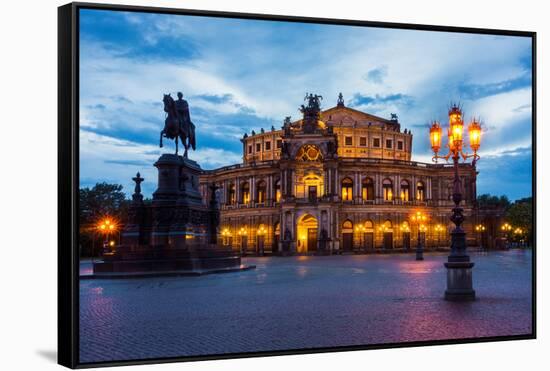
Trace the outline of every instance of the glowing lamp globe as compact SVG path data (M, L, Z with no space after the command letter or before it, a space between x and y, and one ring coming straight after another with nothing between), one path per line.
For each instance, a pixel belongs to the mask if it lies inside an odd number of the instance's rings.
M480 123L474 120L469 124L468 129L470 142L470 146L475 153L479 150L481 139L481 127Z
M432 150L437 154L441 148L442 132L441 125L440 127L439 123L434 121L431 126L430 131L430 138Z

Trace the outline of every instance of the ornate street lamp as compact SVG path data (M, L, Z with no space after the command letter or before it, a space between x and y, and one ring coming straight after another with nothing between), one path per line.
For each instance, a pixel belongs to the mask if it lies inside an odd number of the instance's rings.
M449 151L446 155L441 156L438 154L441 147L442 137L442 129L438 122L433 122L430 129L430 138L432 149L434 153L433 161L437 162L439 158L447 160L452 159L454 167L453 200L455 206L452 211L451 221L456 225L451 234L451 252L445 265L447 269L447 288L444 299L454 301L468 301L475 300L475 292L472 285L472 268L474 264L466 253L466 235L461 225L464 221L463 210L460 206L462 198L458 167L460 158L465 161L471 157L473 167L480 158L477 153L481 142L481 126L478 120L472 120L468 127L470 146L472 154L465 153L463 149L464 142L463 135L464 123L462 117L462 109L454 103L449 111L448 145Z
M501 230L503 231L506 238L506 247L509 248L510 231L514 228L507 222L503 225L502 224Z
M416 256L416 260L419 261L424 260L423 255L423 242L421 238L421 232L425 232L427 229L424 224L428 220L428 216L420 211L418 211L411 215L410 219L412 224L417 224L417 239Z

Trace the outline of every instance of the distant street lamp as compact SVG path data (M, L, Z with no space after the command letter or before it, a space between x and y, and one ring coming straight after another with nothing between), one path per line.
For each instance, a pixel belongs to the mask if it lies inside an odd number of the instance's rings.
M103 242L103 246L104 252L110 248L112 249L115 245L115 241L109 241L110 234L114 232L117 228L117 227L116 223L109 218L104 218L106 219L101 220L97 226L98 231L103 234L104 238Z
M509 246L510 232L513 228L510 224L506 222L504 225L502 225L501 229L504 233L506 240L506 248L509 248Z
M440 246L440 238L441 232L442 232L444 228L439 224L437 224L434 228L436 232L437 236L437 243L438 249Z
M483 232L485 231L485 227L483 224L479 224L475 226L475 229L478 234L479 244L481 249L483 249Z
M478 120L472 120L468 127L470 146L474 154L466 154L463 150L464 141L463 136L464 123L462 117L462 109L454 103L449 111L448 145L449 151L446 155L438 156L442 141L442 130L439 122L433 122L430 129L430 136L431 146L434 153L433 162L441 158L447 161L451 158L453 162L454 172L453 193L452 198L455 205L451 219L455 226L451 234L451 252L445 265L447 269L447 288L445 292L445 299L455 301L470 301L475 300L475 291L472 284L472 268L474 264L466 253L466 234L461 225L464 221L463 210L460 206L462 198L458 167L460 158L465 161L471 157L473 168L480 157L477 153L480 147L481 137L481 126Z
M423 255L423 242L421 238L421 232L425 232L427 229L424 224L428 219L427 215L421 212L422 211L418 211L412 215L411 215L410 219L412 224L417 224L417 239L416 256L416 260L419 261L424 260Z
M365 226L361 224L360 223L357 227L356 225L356 232L360 233L359 234L359 239L360 243L359 250L363 250L364 248L364 233L366 230Z

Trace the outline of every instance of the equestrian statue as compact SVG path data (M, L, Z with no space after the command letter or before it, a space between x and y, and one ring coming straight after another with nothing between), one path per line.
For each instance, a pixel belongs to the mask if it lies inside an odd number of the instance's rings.
M178 99L174 100L170 94L164 94L163 101L166 114L165 124L163 129L160 134L160 147L163 148L163 137L175 140L176 152L176 156L178 153L178 137L185 149L183 157L188 158L188 150L190 147L194 150L196 149L195 134L195 127L190 118L189 107L187 101L183 99L183 94L179 91L177 94Z

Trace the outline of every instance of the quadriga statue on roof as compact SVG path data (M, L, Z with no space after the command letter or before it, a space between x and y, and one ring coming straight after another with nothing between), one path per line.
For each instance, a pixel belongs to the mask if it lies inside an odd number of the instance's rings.
M173 99L170 94L164 94L163 101L166 114L165 124L163 129L160 134L160 147L163 148L163 137L175 140L176 150L176 156L178 153L178 137L184 146L185 149L183 157L187 158L189 148L196 149L195 134L195 127L190 118L189 107L187 101L183 99L182 92L177 92L178 100Z

